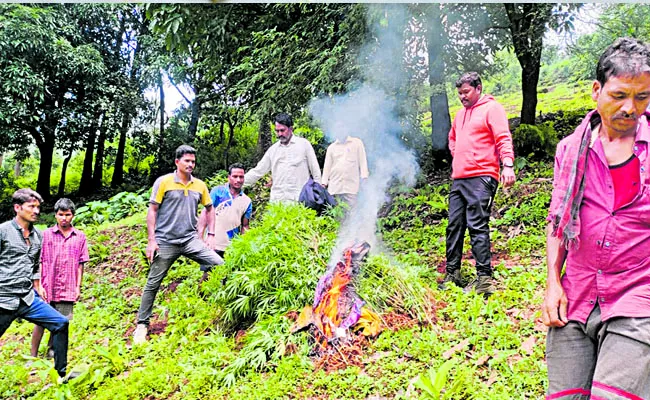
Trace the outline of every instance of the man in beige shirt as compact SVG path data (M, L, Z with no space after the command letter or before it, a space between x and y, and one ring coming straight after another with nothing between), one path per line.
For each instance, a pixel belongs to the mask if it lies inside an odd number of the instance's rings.
M334 195L337 200L347 203L351 208L355 206L360 185L360 180L368 178L369 174L365 149L363 142L357 138L345 135L340 135L327 149L323 172L322 185L327 187L330 194Z
M293 122L291 116L285 113L280 113L275 118L275 132L278 139L266 152L255 168L245 174L244 185L249 187L270 171L272 176L272 184L270 198L271 202L284 201L297 202L302 188L311 176L315 182L321 183L321 171L313 147L306 139L293 135Z

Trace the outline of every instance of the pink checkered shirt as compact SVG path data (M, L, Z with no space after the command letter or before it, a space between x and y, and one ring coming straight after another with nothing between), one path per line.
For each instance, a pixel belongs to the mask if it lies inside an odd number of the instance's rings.
M43 239L41 253L41 283L46 292L48 301L77 301L76 289L78 281L80 284L80 264L87 262L89 258L86 237L83 232L73 228L67 239L56 225L43 231Z

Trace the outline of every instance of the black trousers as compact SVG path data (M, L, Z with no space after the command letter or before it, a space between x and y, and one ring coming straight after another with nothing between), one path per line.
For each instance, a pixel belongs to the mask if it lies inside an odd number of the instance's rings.
M446 256L447 260L446 269L448 273L452 273L460 268L463 251L463 242L466 229L469 229L472 254L475 260L478 276L492 276L489 228L489 219L494 197L499 183L494 178L486 176L481 176L464 179L454 179L451 186L449 196L449 209L448 226L446 230Z

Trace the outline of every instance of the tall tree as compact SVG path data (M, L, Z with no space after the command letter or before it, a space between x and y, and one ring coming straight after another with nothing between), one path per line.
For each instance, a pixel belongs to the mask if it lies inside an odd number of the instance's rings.
M522 95L521 124L534 124L537 101L537 85L539 80L543 42L543 38L548 28L559 30L565 30L572 29L573 13L580 5L557 5L549 3L525 3L521 4L511 3L503 3L509 22L509 28L512 38L513 47L522 69Z
M411 7L414 17L414 21L410 28L413 36L424 35L424 45L419 44L416 48L427 55L427 63L422 66L426 69L430 93L429 97L432 129L431 136L434 164L441 167L448 156L448 135L451 125L449 110L450 101L447 96L447 84L462 73L472 71L483 73L489 69L491 56L497 51L509 45L510 41L509 36L502 30L493 27L506 24L501 7L493 4L437 4L419 4Z
M0 17L0 95L4 99L0 104L0 137L8 143L16 143L26 131L39 149L40 157L37 190L47 199L50 195L50 178L57 135L65 135L68 131L60 128L61 122L67 118L77 102L78 83L87 78L91 79L104 73L105 69L100 53L91 45L75 43L74 22L69 19L62 6L51 6L41 7L12 4L2 6Z

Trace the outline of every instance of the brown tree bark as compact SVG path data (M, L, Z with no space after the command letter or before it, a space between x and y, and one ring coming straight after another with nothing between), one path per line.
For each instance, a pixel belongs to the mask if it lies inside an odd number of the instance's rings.
M65 195L66 175L68 165L73 153L71 150L70 152L68 152L64 160L62 165L62 169L60 179L57 193L57 197L62 197Z

